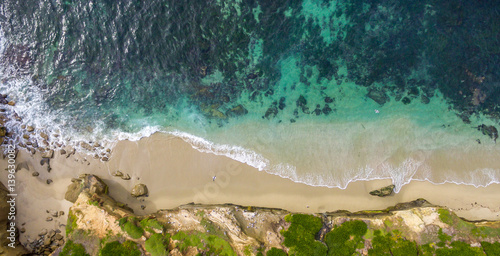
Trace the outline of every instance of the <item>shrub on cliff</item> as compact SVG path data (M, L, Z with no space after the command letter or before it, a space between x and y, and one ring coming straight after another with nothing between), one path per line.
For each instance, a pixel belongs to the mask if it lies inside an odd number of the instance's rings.
M137 244L129 240L128 240L123 243L116 241L108 243L99 251L99 256L140 256L141 254L137 246Z
M168 255L167 248L169 237L164 237L160 234L152 234L150 238L145 241L145 250L151 254L151 256L164 256Z
M136 219L132 217L126 218L126 217L119 220L119 225L122 230L123 231L127 233L130 237L134 239L138 239L142 237L144 230L140 227L136 225Z
M328 247L328 255L343 256L349 256L354 254L357 247L363 244L364 239L362 238L367 231L367 224L362 221L358 220L344 222L341 226L335 228L326 235L325 241Z
M68 240L63 248L63 249L59 255L62 256L89 256L89 254L87 254L85 249L82 244L75 243L71 240Z
M266 254L266 256L287 256L287 253L280 249L276 248L274 248L274 247L270 249Z
M290 248L290 254L298 256L305 255L326 255L327 247L321 242L315 239L315 235L319 232L322 227L322 222L321 218L312 215L300 214L295 214L291 215L286 215L285 220L291 224L287 231L283 231L284 240L283 244Z

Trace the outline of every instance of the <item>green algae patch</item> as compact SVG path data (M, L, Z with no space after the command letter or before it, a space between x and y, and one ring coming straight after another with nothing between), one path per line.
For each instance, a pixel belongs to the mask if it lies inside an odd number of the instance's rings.
M71 211L69 211L67 220L66 231L66 236L67 236L73 232L77 227L76 221L77 219L73 212Z
M288 229L288 230L282 232L284 239L283 244L289 248L290 248L290 254L299 256L304 255L326 255L327 251L327 247L321 242L315 239L316 234L319 232L323 225L321 218L312 215L302 214L285 215L285 221L292 223Z
M229 243L224 239L218 236L210 234L206 234L201 232L196 231L192 231L188 233L181 231L172 236L173 240L181 241L177 244L177 248L181 251L185 251L189 246L195 247L206 252L207 255L236 256L237 255L234 251Z
M68 240L59 255L62 256L89 256L89 254L87 254L85 249L82 245L78 243L74 243L72 240Z
M500 255L500 243L498 242L493 243L485 242L481 242L481 247L482 245L483 250L487 256L493 256Z
M153 228L154 229L162 231L164 230L164 227L158 220L149 218L146 218L142 220L139 223L142 228L145 229L150 232L154 232Z
M165 236L165 237L160 234L156 234L151 235L149 239L147 239L145 243L145 250L151 254L151 256L164 256L168 255L168 253L167 248L170 236Z
M144 233L144 229L139 226L137 226L136 222L136 218L132 217L126 217L118 220L120 228L131 237L134 239L138 239L142 237Z
M140 256L141 254L140 250L138 248L137 244L129 240L128 240L123 243L116 241L108 243L106 243L104 247L100 250L98 255L101 256Z
M287 256L287 253L280 249L276 248L274 248L274 247L270 249L266 254L266 256Z
M418 255L418 248L416 243L401 237L401 233L395 231L394 236L391 232L384 235L378 229L374 233L374 237L372 241L372 247L374 248L369 249L369 255L379 256L383 255L404 256L409 256Z
M363 246L364 242L363 236L367 233L368 228L366 223L362 221L358 220L344 222L341 226L335 228L326 235L325 240L328 247L328 256L349 256L355 253L356 249Z

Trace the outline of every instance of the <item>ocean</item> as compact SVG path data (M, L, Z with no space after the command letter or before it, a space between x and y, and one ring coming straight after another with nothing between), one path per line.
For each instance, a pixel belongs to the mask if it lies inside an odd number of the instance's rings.
M39 134L31 136L41 146L44 140L41 131L51 136L47 147L78 146L80 142L95 143L111 147L119 140L136 140L160 131L180 137L200 151L226 156L273 174L309 185L345 188L351 182L361 180L392 179L397 192L411 180L425 180L435 183L447 182L483 186L500 182L500 147L497 143L500 113L500 6L492 1L400 1L316 0L288 1L241 0L191 1L156 0L92 1L22 1L4 0L0 5L0 92L15 102L15 106L4 105L7 111L14 111L20 118L13 118L4 125L16 135L12 140L29 149L24 137L26 126L33 126Z

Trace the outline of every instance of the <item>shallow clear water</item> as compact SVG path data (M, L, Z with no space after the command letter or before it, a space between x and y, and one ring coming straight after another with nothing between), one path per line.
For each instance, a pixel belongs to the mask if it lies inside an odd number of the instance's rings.
M499 124L500 81L498 5L485 3L452 3L433 1L414 3L355 1L211 1L195 4L176 1L65 1L7 1L0 5L1 90L17 102L15 110L24 121L8 123L9 129L19 131L22 123L62 135L52 141L97 141L112 143L119 139L137 139L157 131L163 131L182 137L199 150L228 156L274 174L312 185L345 188L350 181L391 178L399 189L411 179L486 185L500 180L500 150L493 138L473 127Z

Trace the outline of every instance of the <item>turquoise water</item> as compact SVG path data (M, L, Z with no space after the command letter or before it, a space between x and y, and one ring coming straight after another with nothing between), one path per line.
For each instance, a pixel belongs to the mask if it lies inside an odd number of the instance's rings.
M389 178L400 188L412 179L427 180L437 183L452 182L483 186L500 181L500 149L495 140L496 133L485 134L478 126L499 127L500 79L498 6L493 3L422 1L415 3L397 3L393 1L217 1L202 3L171 1L67 1L63 2L27 1L7 1L0 5L1 91L16 101L15 110L23 121L7 123L9 129L21 132L21 125L32 125L39 129L61 135L50 140L54 143L75 144L79 141L98 142L110 145L121 139L136 140L157 131L167 132L183 138L199 150L228 156L267 172L311 185L345 188L350 181Z

